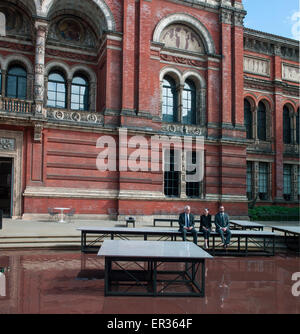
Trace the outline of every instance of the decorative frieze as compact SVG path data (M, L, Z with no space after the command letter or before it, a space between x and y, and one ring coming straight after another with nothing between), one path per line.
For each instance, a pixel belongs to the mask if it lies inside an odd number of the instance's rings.
M270 61L266 59L256 58L257 57L244 56L244 72L250 73L263 76L270 76Z
M298 66L296 66L289 64L283 63L282 66L282 79L285 80L300 83L300 70Z
M179 124L163 124L161 128L161 129L163 132L174 133L178 133L188 135L203 136L205 132L205 128L195 126Z
M47 114L48 119L50 120L61 121L65 121L75 123L86 123L90 125L103 125L103 116L102 114L87 112L82 111L62 110L48 109Z
M188 65L195 67L199 67L203 66L203 62L202 62L198 60L189 58L181 57L173 55L162 53L160 55L160 59L163 61L179 64Z

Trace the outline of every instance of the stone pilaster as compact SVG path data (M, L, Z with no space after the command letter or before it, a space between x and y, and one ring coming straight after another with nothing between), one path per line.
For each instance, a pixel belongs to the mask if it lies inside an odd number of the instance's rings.
M34 108L36 116L41 117L45 116L45 111L43 107L44 96L45 88L44 82L45 60L45 50L46 40L48 29L48 23L44 21L37 20L35 25L36 31L36 42L35 65L34 89L34 102L35 108Z

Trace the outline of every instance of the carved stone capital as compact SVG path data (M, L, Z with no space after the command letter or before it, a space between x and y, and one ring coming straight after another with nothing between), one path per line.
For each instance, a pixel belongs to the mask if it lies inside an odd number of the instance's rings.
M245 14L244 12L235 12L234 15L234 25L237 26L243 27L244 26L244 22Z
M43 124L39 123L35 123L37 124L34 124L34 141L36 142L40 142L40 143L42 142L42 138Z
M220 12L220 22L226 24L230 24L231 26L232 22L232 11L225 9L221 9Z

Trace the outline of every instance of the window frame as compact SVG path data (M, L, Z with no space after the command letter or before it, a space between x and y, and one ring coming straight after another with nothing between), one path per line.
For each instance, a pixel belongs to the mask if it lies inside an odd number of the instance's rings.
M16 64L15 65L11 65L7 71L6 80L6 87L5 96L11 98L23 100L27 100L27 88L28 74L26 68L25 69L22 65ZM10 79L13 79L14 77L15 81L13 85L14 94L9 94L9 89L13 88L11 87L9 88L10 83ZM12 74L9 72L15 69L20 69L26 74ZM20 82L21 78L25 80L25 84L23 88L23 92L22 92L24 95L21 94L20 89Z
M258 181L258 195L261 201L262 200L268 200L269 186L269 164L266 162L259 162Z
M55 70L53 71L52 71L48 74L48 78L47 97L47 107L52 108L66 109L67 107L67 82L63 73L59 71ZM53 80L55 79L50 79L50 76L56 74L62 77L63 81ZM64 101L58 101L57 96L57 94L64 94ZM64 87L64 91L58 91L57 87L59 83L61 86L63 83ZM55 85L55 90L50 90L49 87L49 83L54 83ZM55 99L49 99L49 92L53 92L55 95ZM55 103L55 105L49 105L49 101L54 101ZM64 106L59 105L58 102L60 102L64 103Z
M163 77L162 88L162 118L163 122L170 123L177 123L179 118L178 111L178 94L175 80L171 77L171 76L167 75ZM166 107L167 111L172 108L172 114L166 113L164 113L164 107ZM172 105L168 106L170 105L168 103L171 98L172 100ZM169 84L169 86L164 85L166 80ZM167 93L171 93L171 96L168 94L165 95L165 91L167 91ZM165 103L166 101L167 98L167 103Z
M186 196L190 198L200 198L201 196L201 187L203 183L203 181L194 182L190 182L186 181ZM186 154L186 166L185 171L186 169L186 175L193 175L197 172L195 171L189 171L188 165L188 161L191 161L189 160L187 155L192 153L192 164L195 165L196 163L197 155L196 157L197 152L193 150L194 151L187 151Z
M89 99L90 93L89 91L90 87L88 79L84 75L80 74L75 74L72 80L70 90L71 88L70 101L70 108L71 110L80 111L88 111L90 106ZM73 83L73 81L77 78L79 78L85 81L85 84L83 84ZM72 100L74 95L79 96L79 102L73 102ZM79 94L73 93L73 87L79 87ZM81 94L81 88L83 88L83 86L86 90L86 94ZM79 105L79 108L73 108L72 104L76 104ZM81 97L83 97L83 103L81 103ZM82 109L81 105L83 105Z
M251 108L251 103L246 99L244 99L244 125L246 129L246 139L253 139L253 116ZM246 109L246 104L248 104L247 108Z
M261 101L260 103L259 101L257 112L257 138L262 141L266 141L267 139L267 109L265 104Z
M197 123L196 111L197 101L197 92L195 83L191 80L187 79L184 84L184 86L182 92L182 111L181 120L182 124L189 125L196 125ZM188 105L190 101L190 107L189 105L186 109L184 106L184 101L187 101ZM184 111L187 110L187 116L184 116ZM188 94L188 98L185 98L185 93ZM186 88L186 85L190 86L188 87L190 88ZM190 113L190 118L189 116Z
M292 165L286 164L284 164L283 167L283 198L287 201L291 201L292 195Z
M180 198L180 192L181 176L181 172L175 170L175 150L174 148L172 149L166 149L164 152L164 158L163 156L164 162L164 194L167 198L168 197ZM170 159L166 159L169 155ZM169 165L169 168L166 168L167 165Z
M291 122L290 111L288 107L289 106L284 106L283 109L283 143L286 144L291 144L292 142L292 131Z

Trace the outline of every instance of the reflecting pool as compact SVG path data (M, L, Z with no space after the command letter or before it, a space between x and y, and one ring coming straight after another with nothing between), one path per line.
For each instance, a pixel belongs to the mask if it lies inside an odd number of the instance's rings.
M293 254L278 254L273 257L216 257L206 262L206 296L202 298L146 297L104 297L104 261L95 254L84 254L79 251L21 250L23 251L0 251L0 314L20 314L24 313L45 314L76 314L80 313L115 314L152 314L167 313L171 314L238 313L300 313L300 258Z

